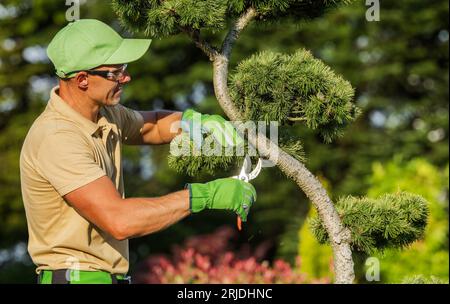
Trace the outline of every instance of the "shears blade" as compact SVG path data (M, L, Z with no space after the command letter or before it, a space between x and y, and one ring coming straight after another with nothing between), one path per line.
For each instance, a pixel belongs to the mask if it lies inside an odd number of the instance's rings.
M244 159L244 161L240 172L238 176L234 177L237 178L246 182L248 182L258 176L262 168L262 159L260 158L259 157L258 162L254 170L252 172L252 164L250 156L247 154ZM238 214L237 221L237 225L239 232L242 228L242 220L240 216Z

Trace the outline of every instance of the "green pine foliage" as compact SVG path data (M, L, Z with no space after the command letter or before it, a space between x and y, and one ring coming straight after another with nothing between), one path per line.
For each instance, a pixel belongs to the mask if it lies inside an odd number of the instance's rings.
M343 128L355 119L360 112L353 102L354 91L350 83L334 73L331 69L318 59L314 58L310 52L303 48L291 55L282 54L266 51L259 53L240 63L231 78L230 87L230 95L246 119L257 121L277 121L282 125L298 123L303 123L311 129L317 129L327 143L337 136L341 135Z
M225 28L227 18L235 18L250 7L254 7L258 15L257 20L273 20L289 16L298 19L307 19L320 16L329 9L342 4L348 4L352 0L246 0L136 0L132 1L124 0L113 0L111 5L125 27L132 31L144 32L147 36L162 37L177 34L181 31L181 27L197 30L206 29L215 31Z
M393 194L386 194L376 199L364 197L358 198L350 196L342 199L336 204L336 208L342 220L344 225L350 229L352 237L351 245L354 250L370 254L378 250L382 251L387 248L404 248L423 237L429 213L427 201L421 196L405 192L400 192ZM315 236L320 243L324 243L328 241L328 236L318 217L311 220L311 228Z
M242 162L244 157L237 153L237 148L233 148L231 156L224 148L219 149L220 153L214 153L213 150L220 146L216 141L212 139L211 134L203 134L203 141L200 149L196 147L187 133L182 132L170 145L176 145L177 149L184 153L169 153L168 158L169 167L180 173L185 173L191 176L195 176L203 172L213 175L219 170L227 170L232 166ZM300 140L293 138L289 130L280 130L279 139L279 147L301 162L305 162L306 159L302 144ZM247 142L243 151L247 154L254 156L249 150ZM256 154L255 158L260 156L255 149L253 150ZM203 151L211 151L209 154Z
M289 154L299 161L305 163L307 159L303 146L302 141L298 137L298 136L295 132L295 127L286 126L282 128L278 128L278 146L285 152Z
M226 13L228 6L226 0L206 0L202 1L192 0L169 0L165 1L151 0L139 0L135 1L119 0L112 1L113 9L119 17L124 26L133 31L143 31L147 36L158 37L162 37L179 33L183 27L190 28L195 30L206 29L215 30L223 28L225 21Z
M185 156L185 157L170 155L169 153L168 159L168 163L170 168L174 169L180 173L184 173L190 176L196 176L201 172L205 172L211 175L214 175L221 169L227 170L232 164L236 164L235 157L229 156L205 156L201 155L197 156Z
M207 173L213 175L220 169L229 169L230 165L235 164L243 158L235 156L236 155L227 156L225 149L212 139L210 134L204 134L204 139L200 148L196 147L189 137L189 134L183 132L174 139L171 145L177 145L178 150L181 153L169 153L168 157L169 167L181 173L185 173L191 176L197 175L202 171ZM219 147L219 153L214 153L213 151L215 147ZM209 148L212 153L204 153L204 151Z
M350 4L353 0L284 0L278 1L274 0L256 1L244 1L256 8L263 20L274 20L285 17L291 17L297 20L316 18L322 15L331 9L335 8L340 5Z

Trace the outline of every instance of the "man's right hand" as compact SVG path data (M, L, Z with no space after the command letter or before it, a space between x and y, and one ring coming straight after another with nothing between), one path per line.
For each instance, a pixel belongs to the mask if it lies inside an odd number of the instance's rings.
M186 185L190 193L190 209L192 213L196 213L206 209L213 209L232 210L240 216L244 223L247 219L247 215L252 205L256 200L256 190L250 183L234 178L224 178L205 183L194 183Z

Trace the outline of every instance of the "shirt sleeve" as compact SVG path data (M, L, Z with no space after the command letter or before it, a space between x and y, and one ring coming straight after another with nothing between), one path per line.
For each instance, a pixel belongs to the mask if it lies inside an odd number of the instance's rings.
M60 132L54 134L48 135L43 141L37 154L36 166L44 177L48 180L58 193L62 196L99 178L106 174L100 166L95 161L93 152L88 143L81 135L69 132Z
M122 142L130 145L134 144L138 144L142 142L141 130L144 124L144 118L139 112L126 107L119 104L117 109L119 113L120 119L120 127L122 131Z

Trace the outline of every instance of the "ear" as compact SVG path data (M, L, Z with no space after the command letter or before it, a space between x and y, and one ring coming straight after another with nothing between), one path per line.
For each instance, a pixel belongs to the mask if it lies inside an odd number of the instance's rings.
M86 90L88 87L88 75L85 71L81 71L76 74L75 78L77 85L80 89Z

